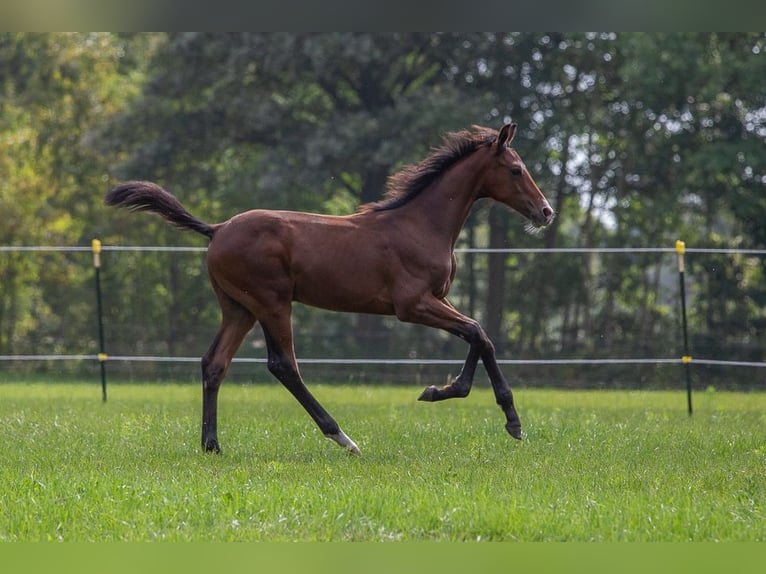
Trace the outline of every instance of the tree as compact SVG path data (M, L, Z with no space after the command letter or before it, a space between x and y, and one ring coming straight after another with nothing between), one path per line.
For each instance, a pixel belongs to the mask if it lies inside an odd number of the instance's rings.
M5 34L0 35L0 207L4 222L0 232L0 243L16 245L72 245L91 240L85 234L97 211L93 192L102 186L108 163L97 153L82 144L82 137L118 105L122 95L130 92L129 81L120 73L123 40L110 34ZM78 330L83 320L82 303L74 304L84 277L81 262L68 259L39 260L41 256L5 254L0 270L3 287L0 297L0 352L20 352L34 348L43 341L55 347Z

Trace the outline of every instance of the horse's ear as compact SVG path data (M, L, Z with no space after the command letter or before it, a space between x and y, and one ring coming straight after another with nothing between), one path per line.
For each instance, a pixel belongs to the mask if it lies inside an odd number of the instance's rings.
M508 123L503 126L499 132L498 137L496 143L497 147L496 152L498 155L502 152L505 147L510 145L514 138L518 127L516 123Z

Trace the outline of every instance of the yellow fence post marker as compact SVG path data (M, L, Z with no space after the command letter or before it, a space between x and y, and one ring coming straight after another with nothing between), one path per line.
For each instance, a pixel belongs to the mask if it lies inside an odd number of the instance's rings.
M92 248L93 256L94 268L100 268L101 266L100 256L101 250L101 242L97 239L92 239Z
M686 250L685 242L679 239L677 240L675 245L678 256L678 268L680 273L685 273L685 268L684 257Z

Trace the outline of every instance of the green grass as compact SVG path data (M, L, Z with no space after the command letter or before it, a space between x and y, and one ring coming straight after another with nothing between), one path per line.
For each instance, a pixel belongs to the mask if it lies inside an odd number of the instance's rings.
M0 540L22 541L159 540L392 540L657 541L766 540L766 393L696 393L694 416L686 416L684 392L569 391L518 389L515 396L527 437L519 443L505 434L503 417L486 388L475 389L469 398L434 404L416 402L420 388L312 386L312 391L362 449L362 457L352 457L322 436L294 399L280 386L223 386L219 412L220 457L199 452L200 393L197 385L111 385L108 403L100 403L100 388L91 384L0 384L0 429L5 440L0 456Z

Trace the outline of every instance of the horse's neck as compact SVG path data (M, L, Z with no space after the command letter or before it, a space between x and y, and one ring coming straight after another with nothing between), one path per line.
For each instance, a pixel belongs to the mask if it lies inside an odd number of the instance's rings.
M478 194L480 170L476 169L475 163L469 159L460 162L451 168L438 180L413 201L400 208L413 220L413 224L430 231L434 241L445 241L449 248L453 248Z

